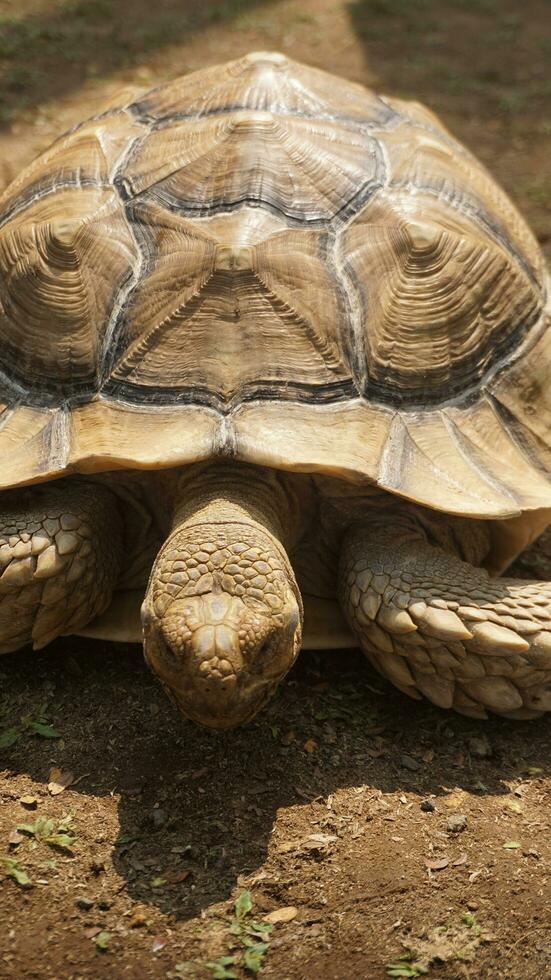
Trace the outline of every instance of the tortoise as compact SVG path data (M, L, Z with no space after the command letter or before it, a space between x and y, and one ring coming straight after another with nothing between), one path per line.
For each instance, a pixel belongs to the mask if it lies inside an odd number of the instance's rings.
M10 184L0 201L0 533L0 652L11 652L31 642L39 650L59 635L78 634L133 640L143 637L145 658L185 716L211 728L231 728L254 717L304 648L360 646L373 665L403 692L478 719L490 712L525 720L551 709L551 586L545 553L535 579L502 576L551 523L551 347L549 285L540 248L514 206L477 160L420 104L388 98L276 54L259 52L133 95L63 135Z

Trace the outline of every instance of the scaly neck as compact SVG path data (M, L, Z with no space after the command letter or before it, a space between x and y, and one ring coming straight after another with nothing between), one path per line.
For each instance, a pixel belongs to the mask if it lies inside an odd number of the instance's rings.
M299 501L290 481L276 471L242 464L219 463L185 469L179 476L175 487L172 531L188 529L201 525L214 525L243 524L269 533L287 550L295 543L300 531L300 510Z

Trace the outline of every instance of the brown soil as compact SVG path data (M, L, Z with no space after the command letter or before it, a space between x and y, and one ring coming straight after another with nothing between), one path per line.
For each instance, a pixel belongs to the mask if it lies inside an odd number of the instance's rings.
M71 639L57 642L45 652L13 654L2 659L0 732L18 725L18 741L4 750L0 831L0 975L11 978L208 978L216 972L205 964L243 949L230 927L235 897L249 889L257 921L272 910L294 906L297 915L270 933L261 976L279 980L381 978L400 957L403 975L445 978L539 978L551 974L550 860L551 718L530 724L472 722L405 699L370 671L359 654L303 655L279 696L258 721L235 734L212 736L180 720L142 664L140 650ZM5 182L58 132L94 110L122 84L145 85L257 48L275 49L400 96L412 96L429 103L494 172L526 214L549 255L551 251L550 11L543 0L355 0L349 3L332 0L203 0L94 0L0 0L0 179ZM69 813L74 841L69 852L13 830L42 816L58 823ZM77 782L55 796L46 787L53 766L71 771ZM41 713L62 737L40 738L31 726ZM6 857L29 875L33 887L16 884Z

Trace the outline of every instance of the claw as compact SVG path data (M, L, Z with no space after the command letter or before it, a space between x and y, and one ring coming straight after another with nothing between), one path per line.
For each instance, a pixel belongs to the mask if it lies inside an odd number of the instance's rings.
M453 611L446 609L442 609L428 605L425 610L420 612L414 609L419 604L415 604L411 607L411 611L415 618L420 620L424 628L428 634L444 640L467 640L472 638L472 634Z
M523 707L523 699L516 687L503 677L489 676L463 682L463 686L467 693L476 700L480 701L493 712L508 712Z
M478 648L483 654L500 656L506 653L523 653L529 649L529 643L516 633L509 629L490 622L473 625L472 632Z
M411 618L407 611L392 606L382 605L377 616L377 621L383 628L388 630L393 633L400 634L415 632L418 628Z
M455 688L455 684L453 680L444 677L438 674L428 674L418 670L414 670L417 686L422 693L431 701L438 706L445 709L451 708L454 702Z
M375 620L381 603L381 597L374 592L371 591L362 597L360 605L365 615L371 620Z

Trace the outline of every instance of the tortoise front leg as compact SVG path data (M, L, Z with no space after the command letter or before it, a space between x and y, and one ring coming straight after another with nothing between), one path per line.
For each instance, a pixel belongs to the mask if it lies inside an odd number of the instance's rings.
M477 718L486 717L486 709L511 718L532 718L551 708L551 582L490 577L485 570L469 564L442 549L429 544L421 527L413 523L382 527L367 525L350 529L343 542L339 574L340 602L363 650L378 670L409 696L419 697L419 691L437 705Z
M108 606L121 566L123 549L121 523L115 496L104 487L77 479L6 492L0 499L0 653L6 653L32 642L35 649L41 648L59 635L69 633L85 625Z

